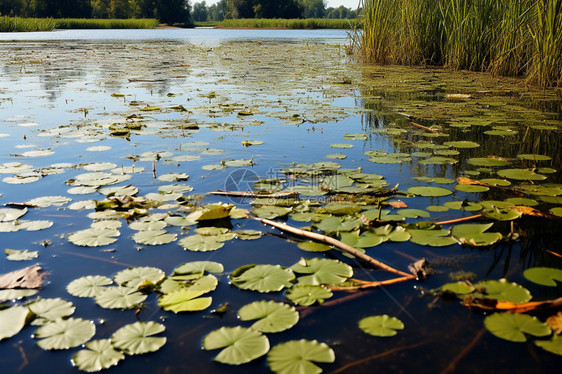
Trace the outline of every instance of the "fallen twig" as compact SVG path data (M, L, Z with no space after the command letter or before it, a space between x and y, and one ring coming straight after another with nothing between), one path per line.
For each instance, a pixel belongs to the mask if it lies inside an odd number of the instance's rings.
M443 225L450 224L467 221L475 219L480 218L484 215L481 214L477 214L472 216L464 217L456 219L445 221L436 222L435 224L438 225Z
M157 179L156 178L156 161L153 160L152 167L152 172L153 178Z
M306 237L321 242L335 246L376 267L411 279L415 278L412 274L406 273L396 269L363 253L352 247L334 238L318 233L310 232L281 223L267 219L258 219L263 223L294 234L300 236Z
M299 195L298 192L289 192L267 193L263 193L248 191L247 192L239 191L216 190L206 193L209 195L216 195L236 197L243 197L266 198L279 198L296 197Z
M412 279L412 276L405 277L395 278L383 281L364 281L356 279L352 279L350 280L356 283L360 284L356 286L346 287L341 287L336 285L334 286L327 286L333 291L346 291L362 289L379 287L380 286L389 285L406 281Z
M457 355L441 373L442 374L446 374L455 372L456 366L463 358L467 356L478 343L482 338L486 332L486 328L482 328L476 335L468 345Z
M540 310L556 308L562 307L562 297L557 299L522 303L516 303L483 298L467 299L463 300L462 304L471 309L476 309L482 311L505 311L513 313L523 313Z
M438 131L422 125L418 124L414 122L410 122L412 125L425 130L428 131L435 133L438 133Z

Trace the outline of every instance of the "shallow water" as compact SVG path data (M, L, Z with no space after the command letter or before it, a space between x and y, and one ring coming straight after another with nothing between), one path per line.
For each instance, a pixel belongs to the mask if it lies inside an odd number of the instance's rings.
M198 30L59 31L51 33L1 34L0 123L0 164L22 162L37 170L59 163L71 163L58 174L41 175L37 182L23 184L1 183L1 204L22 203L46 195L67 196L73 201L104 198L98 193L75 195L68 193L68 180L86 172L88 164L106 162L125 167L145 168L120 185L133 184L142 197L169 183L153 178L153 160L156 176L178 172L190 174L187 183L195 189L189 195L205 193L217 189L248 190L248 174L263 178L285 178L282 167L334 160L343 167L383 175L388 184L405 191L412 186L442 186L455 192L447 197L400 197L411 208L421 209L453 200L504 200L506 191L494 189L484 193L454 191L454 181L443 184L414 180L421 176L448 178L467 176L474 179L494 177L495 170L469 165L467 159L492 155L512 160L522 153L548 155L552 161L538 161L538 167L555 169L543 183L560 183L560 98L553 92L537 92L516 79L493 78L473 73L455 73L442 69L363 66L344 55L345 31ZM335 350L336 363L320 365L328 372L437 372L455 365L455 372L549 372L559 364L559 358L528 343L510 343L485 332L466 356L459 356L483 328L483 316L465 309L458 301L447 302L426 292L452 280L448 274L461 270L474 272L477 280L507 278L528 288L537 300L560 297L560 287L549 289L534 285L521 276L522 269L535 266L561 267L562 261L545 250L559 252L559 221L530 218L516 224L530 236L481 249L454 245L443 248L388 242L366 250L368 254L404 271L412 261L426 256L437 272L424 283L408 282L360 293L335 292L336 305L302 308L300 324L285 332L268 335L271 345L294 339L316 339L327 343ZM225 264L208 311L175 314L159 309L154 294L149 297L137 317L143 321L159 321L166 326L167 345L154 354L129 357L108 372L269 372L265 358L235 368L211 361L216 353L200 349L204 335L223 326L238 326L237 309L257 299L284 301L282 293L261 294L230 287L228 273L249 263L291 265L303 257L335 257L353 266L357 278L372 280L389 279L388 273L369 269L337 252L326 255L304 252L285 237L266 235L255 241L230 240L216 252L187 252L175 242L158 246L139 245L131 239L133 232L124 220L118 241L105 247L78 247L66 240L69 234L89 227L92 209L72 210L66 205L30 209L24 219L53 221L53 227L39 231L1 232L3 248L40 251L37 261L49 272L48 282L38 295L45 298L61 297L76 304L74 316L96 321L96 338L107 338L120 326L136 321L135 310L119 311L99 308L91 299L79 299L66 293L66 284L80 276L97 274L109 277L128 266L155 266L169 273L182 262L210 260ZM17 335L0 343L0 366L8 372L32 373L50 365L57 373L78 371L68 361L78 349L56 352L40 350L31 337L36 326L28 326ZM460 140L476 141L480 146L444 156L456 159L454 164L425 163L430 156L420 154L400 163L371 162L365 152L410 153L428 151L419 144ZM374 338L357 329L357 320L372 314L387 314L401 318L406 328L393 338ZM111 136L110 125L124 124L130 115L142 116L143 129L124 137ZM253 158L254 166L207 171L201 167L226 160ZM234 219L223 224L239 229L252 229L281 234L250 219ZM473 214L453 210L432 213L427 220L443 221ZM206 196L202 203L225 201L247 209L252 208L246 199ZM34 261L16 262L0 259L0 274L28 266ZM417 123L437 128L439 136L408 124L405 113ZM208 312L227 302L230 309L222 319ZM38 149L55 151L45 156L23 157L24 152ZM165 228L181 238L192 233L174 226ZM493 229L509 233L509 222L497 222ZM341 160L326 159L324 155L342 152L348 157ZM344 139L350 133L367 134L367 140ZM544 211L561 204L542 201L537 207ZM243 140L261 140L264 144L244 148ZM170 153L161 158L139 156L146 152ZM201 156L194 161L177 161L174 156ZM514 167L529 167L531 162L513 160ZM353 144L349 149L331 148L334 143ZM165 206L150 213L173 211L178 207ZM201 147L185 144L196 141L210 143ZM144 112L139 108L160 106L159 110ZM509 132L503 135L486 134L493 130ZM447 94L465 94L471 97L447 97ZM288 220L295 227L309 224ZM111 147L99 152L88 147ZM251 111L251 116L237 115L240 111ZM187 111L171 109L181 104Z

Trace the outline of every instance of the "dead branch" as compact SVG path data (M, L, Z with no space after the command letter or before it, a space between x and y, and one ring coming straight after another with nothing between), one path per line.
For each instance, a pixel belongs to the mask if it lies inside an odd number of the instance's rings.
M438 225L443 225L450 224L467 221L480 218L484 215L480 214L477 214L472 216L464 217L456 219L445 221L436 222L435 224Z
M562 297L557 299L522 303L517 304L517 303L484 298L476 298L472 299L468 298L463 300L462 304L471 309L475 309L481 311L505 311L513 313L524 313L542 310L562 307Z
M332 286L327 286L333 291L352 291L360 289L375 288L381 286L389 285L406 281L412 279L412 277L402 277L398 278L394 278L389 280L381 281L364 281L356 279L351 279L352 282L358 283L357 286L346 287Z
M263 193L255 192L247 191L249 192L237 191L233 191L217 190L206 193L209 195L215 195L236 197L240 197L263 198L279 198L298 197L298 192L290 192L268 193Z
M434 133L438 133L438 131L422 125L418 124L414 122L410 122L410 124L417 127Z
M263 223L291 233L300 236L308 238L337 247L347 252L377 268L378 268L412 279L416 278L412 274L406 273L396 269L363 253L352 247L334 238L318 233L310 232L281 223L267 219L258 219Z

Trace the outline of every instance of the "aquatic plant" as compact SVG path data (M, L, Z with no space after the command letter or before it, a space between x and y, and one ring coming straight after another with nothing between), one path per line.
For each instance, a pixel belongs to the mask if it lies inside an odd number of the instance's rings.
M53 30L56 26L56 21L51 18L28 18L16 17L2 16L0 19L0 32L25 32L44 31L48 31Z

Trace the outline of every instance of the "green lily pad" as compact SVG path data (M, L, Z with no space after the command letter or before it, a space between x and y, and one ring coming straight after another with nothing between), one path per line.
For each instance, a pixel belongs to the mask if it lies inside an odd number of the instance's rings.
M56 350L67 349L81 345L91 339L95 333L95 325L90 321L78 318L59 319L42 326L36 330L33 336L36 338L40 339L36 344L41 348L47 350Z
M6 258L11 261L23 261L30 260L34 259L38 257L38 251L20 250L5 249Z
M121 352L116 350L111 343L110 339L102 339L100 340L94 340L85 344L85 349L78 351L72 358L72 364L80 370L88 372L95 372L107 369L118 364L118 362L124 359L125 355Z
M25 307L19 306L14 306L0 311L0 342L4 339L9 338L15 335L21 331L25 325L27 319L30 313L29 309Z
M311 285L295 285L286 291L285 296L289 300L298 305L308 306L316 303L320 304L324 302L324 300L332 297L333 295L331 290L323 286Z
M190 311L200 311L206 309L212 304L212 297L199 297L207 292L197 290L187 289L180 289L163 295L159 298L158 305L165 310L174 312L174 313Z
M486 186L476 185L460 184L454 186L454 189L458 191L466 192L471 193L478 193L485 192L489 191L489 187Z
M562 217L562 207L554 207L549 210L549 212L555 216L560 217Z
M535 340L534 343L538 346L551 353L562 356L562 336L558 335L553 335L552 339L550 340Z
M205 236L197 234L182 238L178 243L182 247L191 251L204 252L217 250L223 247L224 243L219 241L213 236Z
M321 243L313 241L307 241L297 244L298 248L306 251L313 252L323 252L331 250L332 248L331 246Z
M452 194L452 191L442 187L416 186L418 187L410 187L407 192L414 194L427 197L437 197L446 196Z
M175 233L168 233L164 230L150 230L146 231L139 231L135 234L134 234L132 238L136 243L148 245L161 245L170 243L176 240L177 236Z
M526 180L539 181L544 180L548 177L536 173L532 170L526 169L503 169L496 172L500 176L506 178L518 180Z
M243 289L256 291L264 293L269 292L279 291L286 287L290 287L295 276L292 270L288 268L284 268L278 265L255 265L246 265L235 270L231 275L231 283L237 287Z
M430 214L423 210L417 209L400 209L396 211L396 214L406 218L421 218L419 217L429 218Z
M233 232L235 233L237 238L243 240L253 240L258 239L263 236L263 232L262 232L258 230L253 230L247 229L249 230L238 230Z
M90 229L81 230L69 235L68 240L74 244L80 246L96 247L111 244L117 241L117 238L120 234L118 230L112 229L88 228Z
M66 290L72 295L78 297L94 297L100 290L114 282L112 280L104 276L95 275L93 276L85 276L74 280L67 285Z
M213 360L226 364L235 365L244 364L264 355L270 350L269 342L266 336L255 330L238 326L236 327L223 327L208 334L204 338L202 347L206 350L211 350L223 348L219 354Z
M230 212L235 206L231 204L222 204L218 203L216 204L209 204L202 207L193 213L186 217L189 219L197 221L203 221L221 219L229 217Z
M467 160L468 164L476 166L487 167L499 167L509 165L509 162L505 160L496 158L488 157L485 157L481 158L470 158Z
M454 239L449 236L449 230L441 229L412 229L408 228L407 231L411 236L410 241L417 244L422 245L426 245L438 247L451 245L457 243Z
M483 209L482 205L475 203L471 202L459 201L451 201L443 204L443 206L449 209L459 210L470 211L477 211Z
M528 198L524 198L521 197L517 198L510 198L506 199L507 202L520 206L530 206L530 207L539 205L539 204L536 200Z
M148 296L138 292L136 288L117 286L119 287L107 287L100 289L94 297L96 303L103 308L112 309L129 309L143 302Z
M22 209L8 208L0 208L0 222L9 222L14 221L18 219L27 213L27 208Z
M472 286L465 282L460 281L458 282L452 283L448 283L441 286L441 290L451 292L457 294L468 294L474 292L475 290L474 286Z
M244 306L238 311L238 317L243 321L257 320L250 328L266 333L273 333L287 330L296 325L299 319L299 315L295 308L283 303L262 300L251 303Z
M504 312L506 313L496 313L489 316L484 319L484 325L488 331L499 338L514 342L525 342L527 339L524 333L539 337L549 335L551 332L550 328L544 323L538 320L536 317L523 314Z
M491 245L503 238L502 234L497 232L484 232L492 227L493 223L489 224L461 224L453 227L451 233L460 243L475 246L484 246Z
M148 282L155 284L161 281L165 277L165 273L161 270L157 268L151 267L136 267L123 270L117 273L113 278L115 283L128 287L132 288L136 288L143 283Z
M23 298L32 296L38 293L40 291L36 289L6 289L4 290L0 290L0 302L3 302L11 300L19 300Z
M492 299L516 303L522 303L530 301L532 297L530 292L525 288L515 283L508 282L505 278L500 280L491 280L478 282L475 286L478 289L484 289L485 297Z
M476 148L480 146L478 143L470 141L452 141L450 142L446 142L443 144L450 147L461 148Z
M252 209L252 213L256 216L260 218L272 219L280 217L285 216L291 212L292 208L288 207L284 207L268 205L264 205L259 207Z
M516 209L515 210L515 206L508 206L503 208L497 207L492 207L484 210L483 215L487 218L496 220L501 221L508 221L516 219L522 217L522 212Z
M291 266L292 271L300 275L297 277L298 284L307 285L319 285L323 284L328 285L335 285L343 282L353 275L353 269L348 265L337 260L318 258L306 259L302 258L299 262Z
M332 175L325 177L321 184L330 190L335 190L346 187L350 186L353 184L353 180L344 175L340 174L334 174L336 175ZM333 205L339 205L337 204L327 204L328 206Z
M35 314L39 318L43 321L51 321L72 315L76 309L72 303L59 298L50 298L48 299L41 299L28 305L29 310Z
M188 174L184 173L169 173L167 174L159 175L158 180L162 181L171 182L180 181L184 181L188 180L189 176Z
M351 144L341 143L337 143L336 144L332 144L329 146L333 148L346 149L353 148L353 145Z
M480 182L488 184L494 186L510 186L511 184L511 182L503 179L491 178L483 178L485 179L481 179Z
M557 285L556 281L562 282L562 269L543 267L535 267L526 269L523 273L524 277L533 282L541 285L546 286L556 287Z
M548 161L552 160L552 158L548 156L544 155L532 154L519 154L517 157L517 158L525 160L534 161Z
M117 349L129 355L135 355L148 353L158 351L166 342L166 337L155 337L153 336L166 330L165 329L164 325L151 321L149 322L137 322L124 326L119 329L112 335L111 340L112 345Z
M427 211L434 212L447 212L450 208L446 206L437 206L431 205L433 206L427 206L426 209Z
M159 221L148 220L144 221L136 221L129 224L129 228L133 230L140 231L156 231L164 229L167 225L168 224L164 221Z
M355 140L366 140L368 139L368 135L363 133L348 133L343 136L344 139Z
M309 340L301 339L278 344L271 349L267 356L267 361L271 370L277 374L291 374L295 373L306 374L319 374L323 370L312 362L325 363L333 363L335 360L335 353L327 344L319 342L315 340Z
M324 218L319 222L314 225L319 229L327 233L331 233L343 231L350 231L354 230L358 228L362 225L361 219L341 217L332 216L328 216Z
M388 337L393 336L397 334L397 330L401 330L404 328L404 324L399 319L385 315L378 315L364 318L359 321L359 325L360 329L366 333L374 336L383 337Z
M224 269L223 265L220 263L212 261L195 261L180 265L174 269L173 274L189 274L202 272L217 273L223 273Z

